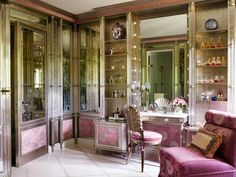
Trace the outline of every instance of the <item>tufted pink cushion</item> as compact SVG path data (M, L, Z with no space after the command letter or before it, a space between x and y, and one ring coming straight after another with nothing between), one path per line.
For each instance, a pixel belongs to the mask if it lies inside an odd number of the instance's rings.
M157 132L144 130L144 143L160 143L162 139L162 135L158 133ZM131 139L136 140L134 141L139 141L141 140L141 136L139 132L133 132L131 135Z

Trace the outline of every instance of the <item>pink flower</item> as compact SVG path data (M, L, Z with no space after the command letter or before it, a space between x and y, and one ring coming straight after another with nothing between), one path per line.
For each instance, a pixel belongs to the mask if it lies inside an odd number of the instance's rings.
M182 98L176 97L174 101L173 100L172 104L179 107L187 107L187 103L184 98Z

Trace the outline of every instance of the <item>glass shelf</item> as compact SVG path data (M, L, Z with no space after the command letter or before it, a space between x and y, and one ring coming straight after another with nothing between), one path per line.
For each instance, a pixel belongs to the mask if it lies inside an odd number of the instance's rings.
M124 39L120 39L118 40L106 40L105 43L113 43L126 42L128 40Z
M114 57L127 56L127 53L123 54L118 54L108 55L104 55L107 57Z
M127 72L127 70L125 69L105 69L105 71L110 72Z
M215 33L227 33L228 30L226 29L218 29L216 30L202 31L196 32L197 35L207 35Z
M199 85L220 85L227 86L227 83L223 82L225 83L196 83Z
M127 86L126 83L111 83L113 84L109 83L104 84L107 86Z
M119 97L115 98L111 97L105 97L105 99L110 100L126 100L128 98L126 97Z
M227 65L197 65L198 68L227 68Z
M229 48L227 47L216 47L214 48L198 48L198 50L207 50L205 51L212 50L224 50Z

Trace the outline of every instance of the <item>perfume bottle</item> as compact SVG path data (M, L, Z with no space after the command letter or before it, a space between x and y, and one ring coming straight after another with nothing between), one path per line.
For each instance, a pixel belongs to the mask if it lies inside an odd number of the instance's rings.
M222 65L226 65L226 60L224 56L221 58L221 61Z
M109 83L111 84L115 83L114 82L113 76L110 76Z
M222 42L221 37L218 37L217 43L217 47L224 47L223 43Z

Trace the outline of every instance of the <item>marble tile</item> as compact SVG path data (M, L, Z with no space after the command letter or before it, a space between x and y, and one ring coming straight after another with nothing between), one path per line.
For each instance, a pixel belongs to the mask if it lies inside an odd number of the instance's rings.
M65 155L63 156L57 157L60 163L60 164L65 165L82 164L92 164L93 162L93 161L89 159L86 155Z
M29 165L28 167L27 165L28 177L66 177L67 175L62 167L57 165L52 165L48 166L42 165Z
M150 176L144 173L138 173L136 174L114 174L108 176L110 177L150 177ZM157 177L157 176L158 175L154 176Z
M124 159L124 154L105 151L100 151L97 155L94 146L94 142L90 140L86 141L87 140L80 140L78 144L74 144L74 141L71 140L64 143L62 150L58 144L55 147L54 152L49 151L49 153L19 168L12 167L12 177L157 177L159 172L159 163L154 162L146 160L145 161L144 173L141 173L141 163L140 156L135 155L131 157L130 161L126 166L126 159Z
M54 155L50 154L45 154L47 155L44 155L34 160L27 164L25 165L45 165L50 166L55 165L59 165L59 161L58 160Z
M13 167L12 170L12 176L15 177L28 177L27 167L26 169L26 167L18 168Z
M94 164L90 165L86 164L80 164L76 165L63 165L63 169L66 171L67 175L71 177L76 177L74 176L78 177L93 176L107 176L107 174L101 169Z
M88 154L87 152L87 156L97 164L102 164L106 163L104 164L110 163L114 165L119 164L126 164L126 160L122 158L115 156L117 157L105 155L99 154Z

